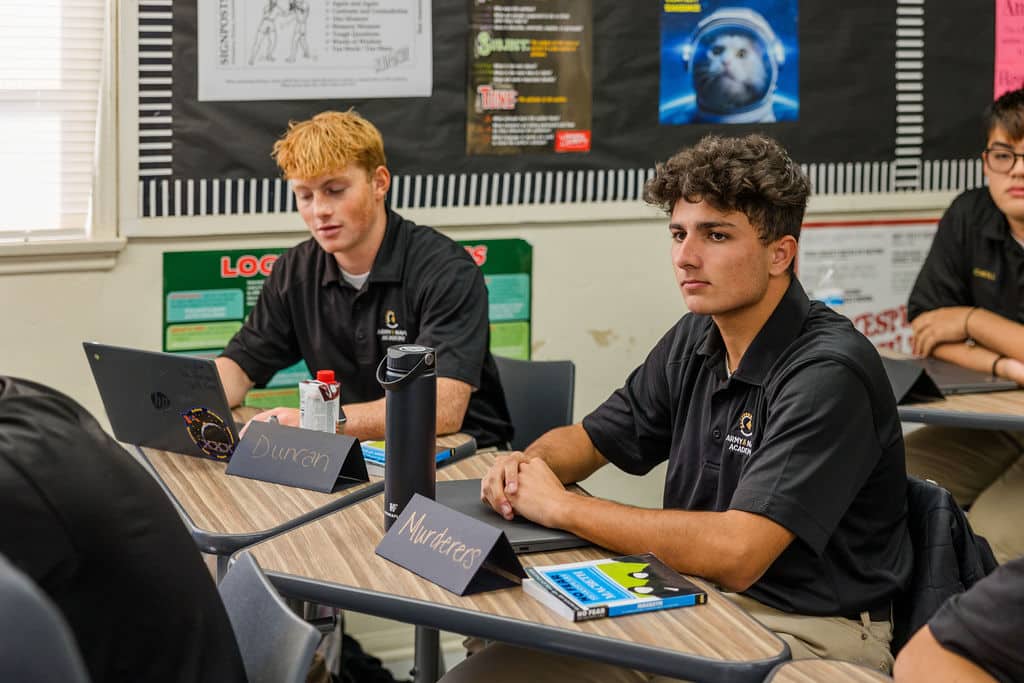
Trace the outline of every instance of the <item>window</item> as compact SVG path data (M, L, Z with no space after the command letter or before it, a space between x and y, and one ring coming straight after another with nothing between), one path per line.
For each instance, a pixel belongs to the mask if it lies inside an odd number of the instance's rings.
M0 178L3 182L3 200L0 204L0 245L88 238L90 234L97 142L97 125L101 92L101 75L106 73L113 46L107 28L106 0L0 0Z

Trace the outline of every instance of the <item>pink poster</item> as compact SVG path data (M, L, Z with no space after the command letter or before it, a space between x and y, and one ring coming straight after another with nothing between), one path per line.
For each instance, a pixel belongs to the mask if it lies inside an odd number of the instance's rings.
M1001 94L1024 86L1024 9L1019 2L996 2L995 36L995 54L994 97L998 98Z

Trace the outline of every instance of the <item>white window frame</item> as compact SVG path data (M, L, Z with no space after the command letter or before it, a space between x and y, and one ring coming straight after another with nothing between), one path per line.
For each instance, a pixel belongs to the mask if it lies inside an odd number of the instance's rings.
M98 154L94 162L93 187L88 225L85 236L73 239L0 244L0 275L57 271L110 270L115 264L117 255L124 248L125 240L118 236L117 195L118 191L117 146L117 86L118 4L116 0L106 0L105 48L108 52L103 64L104 72L101 76L101 90L97 116L98 142Z

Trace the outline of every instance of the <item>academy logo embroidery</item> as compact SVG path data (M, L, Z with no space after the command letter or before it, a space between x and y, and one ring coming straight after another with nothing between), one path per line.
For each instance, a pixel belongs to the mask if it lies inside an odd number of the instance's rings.
M384 326L377 329L377 335L381 342L392 343L406 343L408 336L408 332L405 328L400 328L396 312L392 309L386 309L384 316Z
M743 456L748 456L752 455L754 424L752 412L746 411L741 414L735 429L739 430L739 435L732 433L728 434L725 439L727 445L727 451L738 453Z
M977 267L973 267L972 273L975 277L991 281L996 281L996 274L991 271Z
M753 433L753 415L749 412L745 412L740 416L739 425L740 433L745 437L751 437Z

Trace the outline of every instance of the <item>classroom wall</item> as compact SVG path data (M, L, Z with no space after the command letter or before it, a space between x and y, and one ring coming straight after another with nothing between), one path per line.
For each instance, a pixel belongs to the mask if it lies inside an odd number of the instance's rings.
M577 364L576 416L581 417L606 397L682 312L682 300L673 284L664 219L651 210L650 218L513 226L466 226L444 229L454 239L521 237L534 246L533 351L537 359L573 359ZM110 271L61 272L0 276L0 319L7 321L0 329L0 348L4 348L2 372L38 380L62 389L102 419L103 409L81 348L83 339L153 349L161 348L162 255L164 251L286 246L305 239L298 215L279 217L282 233L256 236L131 239Z

